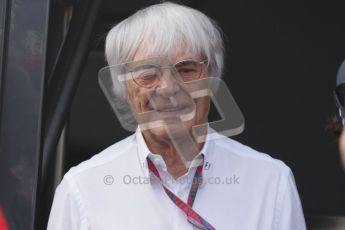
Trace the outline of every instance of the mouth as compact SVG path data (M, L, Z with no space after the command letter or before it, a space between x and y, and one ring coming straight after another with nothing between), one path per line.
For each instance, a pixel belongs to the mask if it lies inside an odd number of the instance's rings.
M186 108L183 106L179 106L175 107L171 107L159 108L155 110L158 112L169 113L173 113L182 111Z
M155 110L159 113L160 117L164 119L164 120L169 119L174 119L178 118L183 120L181 121L187 121L191 119L195 116L195 110L190 106L176 106L178 107L174 107L160 108Z

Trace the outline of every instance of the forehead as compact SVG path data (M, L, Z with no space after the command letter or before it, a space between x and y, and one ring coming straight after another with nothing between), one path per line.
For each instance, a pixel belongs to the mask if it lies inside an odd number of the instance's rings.
M160 53L156 51L153 51L147 43L142 43L144 44L140 45L134 57L133 61L138 61L147 59L152 57L163 56L167 58L170 62L174 63L184 59L188 59L201 60L202 56L201 54L193 52L189 49L183 44L180 44L176 46L177 48L168 51L163 53Z

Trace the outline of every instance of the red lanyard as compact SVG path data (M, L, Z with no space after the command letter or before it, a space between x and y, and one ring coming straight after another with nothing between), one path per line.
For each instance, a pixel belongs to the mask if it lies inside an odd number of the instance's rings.
M198 189L202 179L202 173L203 165L199 165L201 166L198 166L194 176L191 188L188 199L188 204L183 201L173 193L162 183L162 185L165 191L168 196L174 203L176 205L187 215L187 220L193 225L201 229L210 230L215 230L215 228L210 224L195 211L192 208ZM149 170L162 182L158 171L156 167L153 163L149 158L147 158Z

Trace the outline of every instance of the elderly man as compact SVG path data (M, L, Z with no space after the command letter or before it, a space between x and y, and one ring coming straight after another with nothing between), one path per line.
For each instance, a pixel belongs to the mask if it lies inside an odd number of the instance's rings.
M207 125L210 105L210 97L221 84L215 80L220 78L223 65L223 45L220 32L214 22L199 11L173 3L161 3L143 9L116 25L109 33L106 40L106 55L109 67L100 72L100 82L110 103L115 106L116 114L126 128L133 117L139 126L133 135L115 144L88 160L70 170L57 188L47 229L97 229L101 230L114 229L240 229L250 230L259 229L288 229L293 230L306 229L301 205L291 170L283 163L219 134ZM205 91L209 87L213 93ZM110 73L104 78L104 72Z

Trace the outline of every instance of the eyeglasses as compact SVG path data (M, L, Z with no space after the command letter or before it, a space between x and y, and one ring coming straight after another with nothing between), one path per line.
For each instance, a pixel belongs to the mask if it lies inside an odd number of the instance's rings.
M335 94L336 104L337 102L338 106L342 106L345 107L345 83L343 83L336 87L336 88L334 92Z
M343 125L345 125L345 82L336 87L335 91L334 89L334 94L335 102L339 110L339 114L342 120Z
M129 71L133 80L137 85L141 87L150 88L156 86L160 81L163 75L164 70L168 70L173 71L172 73L175 77L177 72L179 76L183 82L187 82L199 79L204 71L203 65L207 63L207 60L197 61L190 59L180 61L173 65L163 66L156 64L147 63L133 67Z

